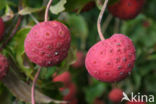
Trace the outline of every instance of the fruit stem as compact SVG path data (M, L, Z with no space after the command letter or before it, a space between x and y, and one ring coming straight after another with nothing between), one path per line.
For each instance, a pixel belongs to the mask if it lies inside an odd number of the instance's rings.
M35 75L32 86L31 91L31 100L32 104L35 104L35 90L34 92L35 88L36 82L40 73L41 67L39 67L37 73Z
M49 0L49 1L46 8L45 15L45 20L43 21L47 22L48 20L48 12L51 4L53 0Z
M103 15L108 3L108 0L105 0L105 1L100 12L97 23L97 27L99 36L101 40L105 40L105 39L102 33L101 28L101 22Z

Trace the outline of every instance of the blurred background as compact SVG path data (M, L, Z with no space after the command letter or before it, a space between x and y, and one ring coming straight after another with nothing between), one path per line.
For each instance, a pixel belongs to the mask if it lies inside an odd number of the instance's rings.
M117 83L106 83L98 81L90 76L85 68L84 59L85 61L85 56L90 47L100 40L98 35L97 28L97 19L104 0L53 0L52 4L49 11L49 20L57 20L67 25L71 32L72 41L71 42L71 47L69 51L68 56L63 62L56 66L46 68L42 68L36 87L36 89L41 93L36 95L37 98L36 101L40 100L40 104L44 103L53 104L50 99L65 100L69 100L73 103L70 104L125 104L126 100L121 103L114 103L110 100L109 95L110 91L115 88L118 88L125 92L129 97L133 91L136 94L141 93L141 95L152 95L156 96L156 28L156 0L147 0L141 13L134 19L125 21L111 16L111 14L106 10L103 17L102 24L102 30L104 34L105 38L109 38L115 33L121 33L126 35L132 39L136 48L136 61L135 66L130 76L124 80ZM26 36L32 27L39 22L44 21L44 13L46 5L49 0L0 0L0 16L5 23L5 34L0 42L1 46L8 38L11 32L14 28L18 21L21 17L21 22L15 35L3 50L2 53L8 57L11 74L12 73L16 74L9 77L10 79L0 81L0 104L31 104L24 101L29 101L30 96L28 93L37 68L38 66L30 62L26 56L24 52L24 41ZM65 86L65 80L70 81L70 86ZM60 75L62 75L62 78L55 78ZM149 104L156 104L156 103L146 103Z

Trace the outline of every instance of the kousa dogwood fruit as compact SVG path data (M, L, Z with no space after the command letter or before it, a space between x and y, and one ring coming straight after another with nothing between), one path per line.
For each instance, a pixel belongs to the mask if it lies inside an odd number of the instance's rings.
M109 5L108 8L109 11L112 15L121 19L126 19L124 20L131 19L132 19L136 17L141 11L144 5L145 1L146 0L118 0L114 3Z
M67 101L71 101L76 97L77 89L75 84L74 83L70 83L70 85L66 87L60 89L61 92L63 96L63 99Z
M110 101L117 103L117 102L121 102L121 100L123 97L123 91L122 90L118 88L115 88L111 90L108 96Z
M71 74L68 72L63 72L62 74L58 75L53 78L53 82L62 82L65 86L69 86L71 82Z
M84 66L85 61L85 57L83 52L82 51L78 51L76 54L76 61L73 65L72 63L72 67L76 68L80 68Z
M90 48L86 56L85 63L86 68L90 75L97 79L98 80L105 82L116 82L125 79L131 72L134 66L136 56L135 55L135 48L131 40L126 36L122 34L114 34L111 38L104 40L100 41Z
M0 20L0 39L1 41L4 31L4 23L1 17Z
M0 56L0 80L2 80L6 75L9 68L9 65L6 57L4 57L1 53Z
M25 52L28 57L32 62L41 66L42 66L46 67L55 65L59 63L67 56L70 45L71 38L70 36L70 32L67 27L63 24L57 21L50 21L46 22L42 22L35 25L28 34L25 40L24 44Z

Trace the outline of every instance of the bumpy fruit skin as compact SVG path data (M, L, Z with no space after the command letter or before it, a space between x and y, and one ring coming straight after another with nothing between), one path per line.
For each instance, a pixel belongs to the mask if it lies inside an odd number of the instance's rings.
M62 92L62 93L64 97L63 99L67 101L73 101L71 100L75 99L77 90L76 85L73 83L70 84L70 85L59 90Z
M4 32L4 23L1 17L0 20L0 41Z
M55 65L59 63L67 56L70 45L71 37L70 38L70 33L67 27L63 24L57 21L49 21L47 22L43 22L39 23L33 27L27 36L25 40L24 46L26 54L30 60L36 64L41 65L39 66L44 66L46 67Z
M7 57L4 57L1 53L0 55L0 80L2 80L6 75L9 68L8 62L6 58Z
M78 51L76 54L76 61L73 65L72 63L72 67L76 68L80 68L84 66L85 62L85 57L82 51Z
M53 82L61 82L66 86L68 86L71 82L71 76L69 72L65 72L61 74L56 76L55 78L54 76Z
M114 102L118 103L116 102L121 102L121 100L123 97L123 91L120 89L116 88L114 89L109 93L108 98L109 96L110 101Z
M111 38L101 41L97 43L89 49L89 50L86 56L85 62L86 68L91 76L92 76L98 80L105 82L116 82L122 80L128 76L131 72L134 65L135 59L135 48L131 40L126 36L122 34L114 34Z
M144 102L128 102L125 104L147 104Z
M136 17L141 11L143 7L145 0L119 0L119 1L113 4L108 6L109 12L113 14L112 15L121 19L127 20L128 19L132 19Z

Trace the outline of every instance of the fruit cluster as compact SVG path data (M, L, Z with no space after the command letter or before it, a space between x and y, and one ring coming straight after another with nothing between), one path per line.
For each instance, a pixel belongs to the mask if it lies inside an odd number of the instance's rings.
M77 104L76 91L77 93L76 85L72 82L70 73L69 72L65 72L61 74L56 76L55 74L54 77L52 81L55 82L59 82L63 83L64 86L63 87L59 89L63 96L63 99L70 102L69 104Z

